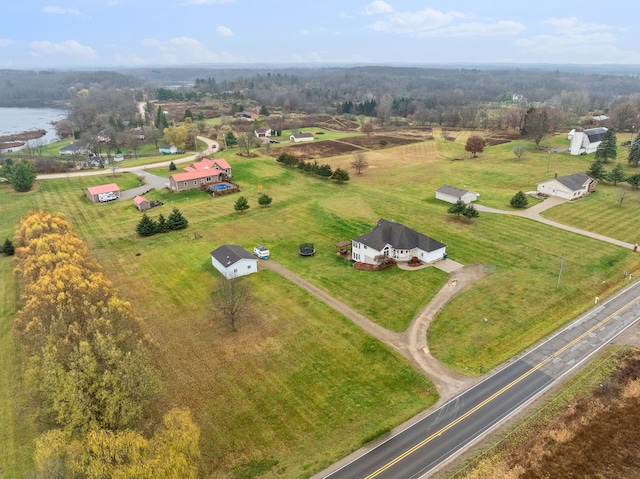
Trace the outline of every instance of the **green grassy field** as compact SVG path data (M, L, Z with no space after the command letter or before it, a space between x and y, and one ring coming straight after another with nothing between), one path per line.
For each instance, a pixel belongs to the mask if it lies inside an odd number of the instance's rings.
M451 158L468 156L463 148L468 132L447 143L434 131L435 140L368 153L369 168L359 175L351 170L351 182L340 185L279 166L273 158L243 159L226 150L235 178L252 207L241 216L232 209L237 193L213 199L197 190L183 193L151 192L148 199L161 199L166 205L149 211L151 217L177 206L191 223L187 230L139 239L134 232L141 215L129 201L94 206L82 198L84 187L115 181L123 189L138 185L135 176L71 178L38 182L32 193L17 194L0 184L0 239L11 237L18 219L34 207L65 213L124 298L132 302L158 346L155 356L165 375L166 392L153 413L158 415L172 405L190 406L202 429L203 469L204 477L307 477L432 404L438 398L433 386L387 347L371 339L324 304L267 270L248 277L254 296L251 314L234 334L214 315L210 297L216 276L208 253L225 242L250 248L263 243L271 250L272 258L390 330L402 331L449 277L435 268L406 272L391 268L380 273L356 271L335 255L334 243L368 232L379 218L391 218L446 243L450 258L466 264L485 263L490 273L446 306L433 323L428 338L432 353L457 370L476 375L480 365L488 370L590 307L596 294L604 298L622 284L622 271L636 272L640 266L639 254L521 218L484 214L470 223L447 215L448 204L435 200L435 190L444 183L481 192L480 204L509 210L509 199L519 190L534 190L538 181L587 169L593 158L534 151L531 142L521 160L512 155L513 143L488 148L475 159L451 162ZM27 471L36 431L25 427L13 433L18 405L15 394L0 393L0 431L0 449L8 451L3 470ZM576 226L620 238L617 223L633 225L635 208L615 205L601 185L597 194L565 207L581 212ZM10 325L17 303L13 286L3 286L2 334L2 390L14 392L19 380ZM10 259L0 257L2 285L12 283ZM298 244L313 241L317 252L314 258L299 257ZM349 168L351 155L325 159L333 168ZM260 209L256 199L264 192L273 197L272 206ZM555 290L561 253L566 252L560 288ZM619 222L599 224L615 210ZM203 238L191 240L196 230Z

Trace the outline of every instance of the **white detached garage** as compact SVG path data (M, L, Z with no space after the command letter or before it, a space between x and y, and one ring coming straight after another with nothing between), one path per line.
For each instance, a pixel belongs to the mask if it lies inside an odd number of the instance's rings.
M212 260L212 264L225 278L230 279L258 272L258 259L240 246L234 245L223 245L210 253Z

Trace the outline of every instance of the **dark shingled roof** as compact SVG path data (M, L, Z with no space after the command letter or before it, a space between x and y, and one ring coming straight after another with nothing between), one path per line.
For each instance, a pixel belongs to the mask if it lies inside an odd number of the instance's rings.
M439 188L438 188L437 192L443 193L457 198L461 198L462 196L468 192L468 190L458 188L447 185L444 185Z
M598 128L587 129L583 131L588 137L590 143L594 143L602 140L606 131L607 131L607 128L602 127L598 127Z
M382 219L380 219L374 229L370 232L353 239L380 252L388 243L395 249L409 250L417 247L424 251L431 252L447 246L439 241L417 232L401 224Z
M577 191L582 189L586 181L592 179L585 173L578 173L570 175L556 178L558 179L556 180L573 191Z
M227 267L237 262L242 259L255 259L255 257L247 251L241 247L236 245L223 245L210 253L217 261L225 267Z

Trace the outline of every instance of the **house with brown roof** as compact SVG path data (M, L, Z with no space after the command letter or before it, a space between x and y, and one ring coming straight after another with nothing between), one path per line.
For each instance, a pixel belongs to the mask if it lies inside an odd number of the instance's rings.
M270 137L272 134L272 129L267 127L262 127L255 130L254 131L255 136L259 138Z
M373 230L352 240L352 260L359 262L374 265L378 263L376 257L383 255L399 261L408 261L415 257L426 263L434 262L444 258L446 254L446 245L436 240L396 222L380 219Z
M120 190L117 184L114 183L110 184L100 185L96 186L87 188L85 195L88 199L94 203L106 202L114 200L120 198Z

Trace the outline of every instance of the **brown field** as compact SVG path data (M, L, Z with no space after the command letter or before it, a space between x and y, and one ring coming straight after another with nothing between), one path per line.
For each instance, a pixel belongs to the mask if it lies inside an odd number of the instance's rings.
M640 415L640 350L634 349L614 352L613 362L617 365L610 374L603 377L596 372L599 368L607 369L607 365L597 367L595 372L574 382L574 387L580 388L581 383L590 383L583 393L573 394L572 387L568 387L541 410L537 417L514 430L498 446L490 448L488 452L472 460L473 466L471 471L468 467L453 476L459 479L494 479L574 478L629 479L638 477L640 469L640 437L635 426Z
M368 149L375 150L386 148L411 144L421 141L416 139L404 138L393 136L382 136L376 135L368 137L364 136L352 137L339 140L329 140L291 145L284 148L270 148L268 155L276 158L284 151L304 160L311 160L338 156L347 155L361 149ZM384 146L379 143L383 140L387 142Z

